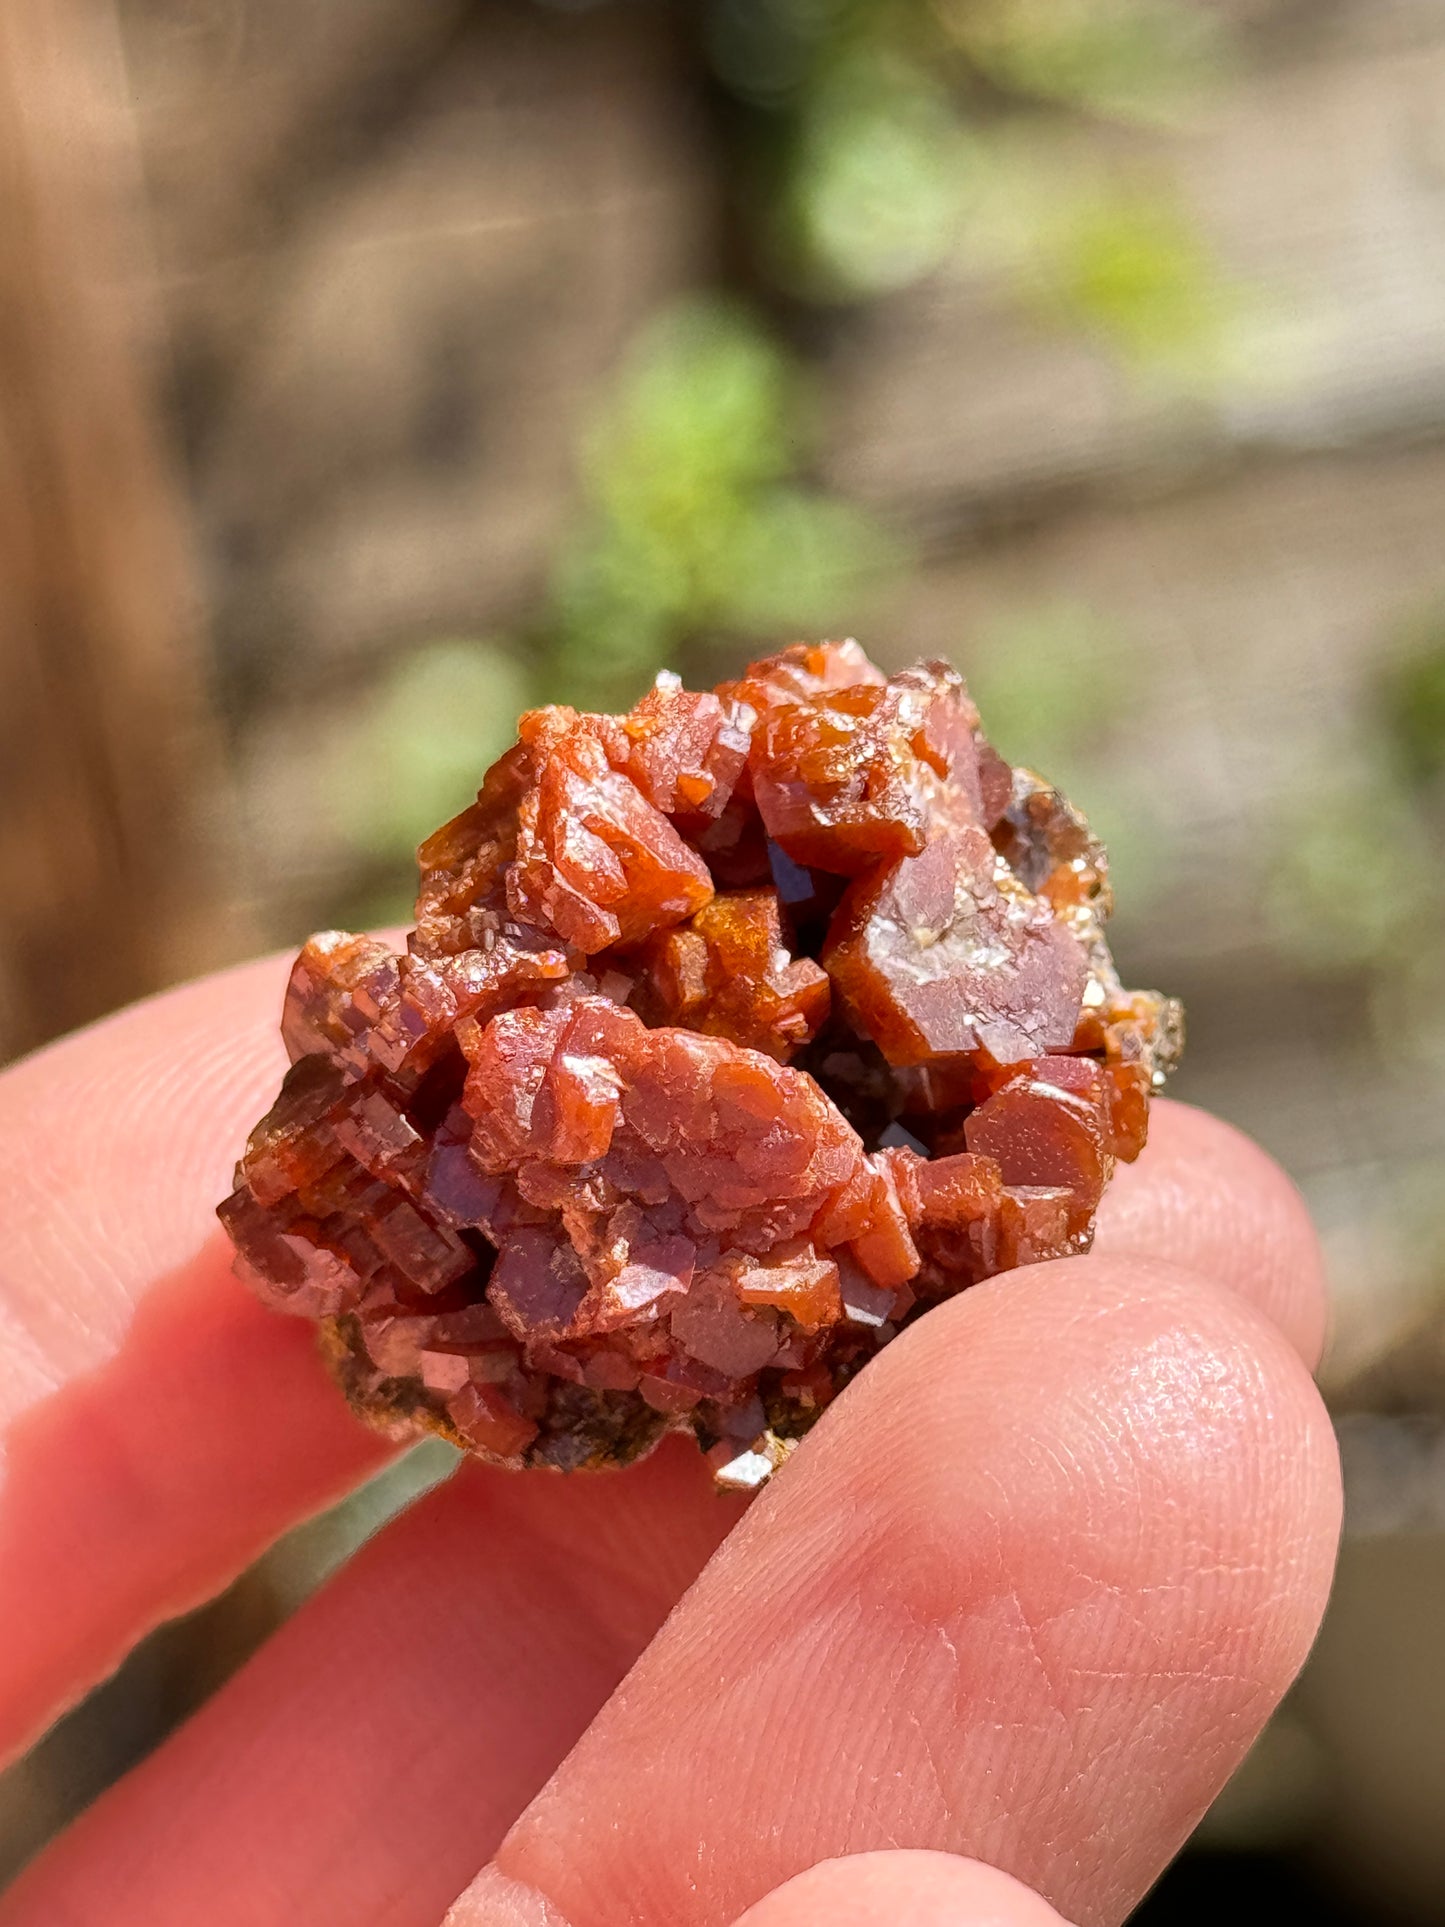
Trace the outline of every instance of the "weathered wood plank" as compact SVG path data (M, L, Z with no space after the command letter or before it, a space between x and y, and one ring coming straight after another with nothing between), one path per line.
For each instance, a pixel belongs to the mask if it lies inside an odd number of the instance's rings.
M11 0L0 13L0 905L0 1056L40 1042L216 955L215 899L196 863L199 813L217 796L217 756L208 723L194 603L175 497L157 450L146 386L123 305L106 291L113 243L127 215L127 169L108 6L83 0Z
M956 270L927 289L878 311L852 340L836 371L844 397L835 422L834 477L843 487L904 517L941 550L1014 522L1047 520L1091 499L1173 489L1222 469L1316 451L1427 439L1445 431L1445 0L1420 0L1399 39L1369 35L1361 8L1341 9L1337 38L1318 45L1302 28L1282 57L1232 76L1178 134L1136 143L1139 167L1175 177L1238 290L1219 294L1233 316L1231 362L1216 380L1187 395L1165 382L1130 379L1106 351L1022 318L990 274L970 271L965 232Z

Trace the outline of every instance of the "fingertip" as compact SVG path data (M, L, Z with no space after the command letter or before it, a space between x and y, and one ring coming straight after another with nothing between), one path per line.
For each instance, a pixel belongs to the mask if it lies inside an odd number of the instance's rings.
M978 1817L932 1839L1001 1862L1082 1921L1122 1913L1193 1828L1301 1667L1319 1628L1333 1571L1342 1512L1337 1448L1321 1396L1291 1343L1252 1304L1188 1271L1156 1260L1088 1257L1032 1267L992 1280L921 1321L868 1368L837 1407L832 1441L818 1428L810 1522L795 1533L808 1546L846 1517L859 1556L845 1562L844 1583L889 1624L943 1644L942 1691L1012 1727L1034 1717L1038 1734L1061 1728L1055 1763L1027 1770L1071 1782L1033 1838L1008 1840ZM1101 1824L1114 1795L1098 1786L1100 1762L1111 1753L1136 1794ZM1099 1861L1057 1850L1072 1837L1104 1848ZM967 1638L958 1631L959 1601L975 1600ZM1005 1669L1017 1675L1007 1696L997 1686ZM887 1521L881 1537L869 1538L867 1520Z
M738 1919L734 1927L814 1927L825 1921L832 1927L1066 1927L1061 1916L1035 1892L1001 1870L978 1860L927 1850L889 1850L842 1857L823 1862L773 1890Z
M537 1886L579 1922L612 1909L647 1926L731 1918L793 1873L835 1855L914 1844L972 1855L1007 1870L1088 1927L1124 1916L1198 1822L1302 1663L1324 1607L1339 1517L1337 1457L1316 1388L1286 1337L1240 1296L1160 1260L1100 1256L1029 1266L976 1287L912 1325L852 1382L724 1545L627 1682L498 1850L506 1874Z
M1094 1543L1090 1557L1121 1585L1142 1587L1188 1573L1202 1541L1211 1544L1241 1620L1258 1611L1249 1661L1278 1692L1301 1664L1323 1611L1338 1535L1341 1505L1338 1448L1318 1390L1290 1339L1252 1301L1182 1266L1148 1257L1095 1254L1025 1268L996 1278L928 1314L873 1362L804 1450L817 1452L834 1509L863 1501L887 1514L910 1547L906 1578L916 1595L935 1565L939 1613L959 1579L961 1494L972 1490L975 1465L1011 1461L1016 1488L998 1496L997 1544L1010 1547L1014 1578L1052 1569L1065 1542ZM831 1422L873 1442L871 1454L822 1452ZM984 1358L995 1390L986 1398L978 1379Z
M1192 1106L1162 1099L1152 1107L1149 1143L1136 1165L1120 1167L1100 1207L1094 1251L1103 1256L1161 1258L1197 1271L1256 1305L1285 1334L1311 1371L1318 1365L1327 1332L1327 1296L1323 1258L1315 1231L1298 1188L1276 1161L1236 1127Z

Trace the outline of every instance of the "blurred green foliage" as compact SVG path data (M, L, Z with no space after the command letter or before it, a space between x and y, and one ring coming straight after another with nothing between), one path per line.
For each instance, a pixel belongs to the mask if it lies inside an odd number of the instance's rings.
M1445 1065L1445 906L1438 880L1445 866L1445 601L1412 613L1387 642L1372 688L1365 691L1348 749L1296 785L1301 802L1294 821L1286 824L1269 901L1272 932L1296 966L1312 976L1350 974L1363 986L1362 1015L1372 1039L1398 1060L1407 1046L1417 1065L1424 1056Z
M1428 608L1405 624L1402 643L1381 683L1379 706L1380 721L1401 779L1413 790L1432 797L1437 805L1445 808L1445 630L1445 605L1444 601Z
M332 821L383 876L370 878L342 909L358 925L396 921L407 914L401 866L431 829L468 803L486 766L512 741L519 711L549 699L602 708L628 705L663 663L686 664L690 650L732 644L735 649L860 625L902 558L901 545L863 511L803 479L820 416L813 388L799 365L744 308L731 301L698 297L664 311L643 333L585 430L575 522L555 557L546 598L532 627L515 639L437 642L401 655L341 732L329 769Z
M401 659L355 729L336 788L339 811L383 864L461 802L528 702L556 699L601 708L630 702L661 663L685 667L799 635L862 631L906 556L898 535L812 478L828 398L823 378L761 318L764 305L856 304L886 296L946 267L972 269L1011 289L1018 305L1052 325L1090 333L1136 371L1208 368L1227 309L1226 281L1159 164L1131 146L1131 129L1166 125L1209 71L1220 46L1212 12L1190 0L709 0L698 15L713 79L732 104L730 183L751 235L760 288L703 293L660 312L628 352L582 435L576 506L533 621L505 642L446 642ZM1136 894L1151 863L1123 783L1076 753L1108 708L1097 621L1080 608L1018 609L1015 639L977 652L985 671L984 707L1007 745L1071 776L1106 829L1118 823ZM1101 121L1123 131L1124 139L1093 139Z
M977 70L1013 94L1069 105L1112 119L1154 121L1178 114L1222 52L1219 19L1197 0L937 0L933 8L945 32Z
M1409 794L1393 777L1381 742L1366 743L1363 758L1352 755L1311 769L1297 787L1298 804L1281 826L1280 855L1267 900L1272 935L1296 964L1314 975L1387 971L1408 950L1433 907L1419 886L1432 867L1431 841Z
M699 298L666 312L645 332L585 436L579 518L554 567L548 602L531 641L549 693L585 706L626 700L660 664L709 639L768 640L854 622L896 557L896 546L864 512L801 480L817 420L815 399L798 366L743 307Z
M779 277L797 292L826 297L865 298L908 286L944 263L954 243L980 156L954 114L946 90L901 61L844 64L817 88L792 137L793 151L767 238Z
M1117 710L1118 680L1132 660L1126 640L1090 604L1074 601L1045 601L1017 609L986 624L978 640L977 657L968 664L970 690L987 720L989 737L1010 761L1040 762L1053 773L1104 730Z
M410 862L418 843L469 802L486 767L512 743L517 714L536 699L531 680L516 652L497 642L467 639L438 641L402 655L346 723L328 764L328 798L336 827L371 857Z
M1129 917L1145 914L1157 888L1167 880L1168 854L1164 832L1147 794L1156 775L1138 753L1137 735L1127 719L1149 698L1149 658L1135 639L1085 601L1051 600L1021 605L993 617L957 652L991 740L1010 761L1039 768L1083 809L1109 851L1111 876Z
M1166 175L1124 140L1081 150L1081 135L1101 122L1156 127L1172 122L1214 71L1223 42L1216 13L1194 0L713 0L707 33L714 72L750 118L755 148L752 203L768 271L798 297L857 302L909 285L949 261L1000 269L1031 308L1096 332L1123 356L1142 365L1211 356L1229 307L1217 297L1227 282Z
M1226 352L1234 291L1196 228L1184 218L1166 189L1142 184L1103 182L1039 217L1023 237L1016 268L1022 294L1045 316L1099 335L1141 369L1207 379Z

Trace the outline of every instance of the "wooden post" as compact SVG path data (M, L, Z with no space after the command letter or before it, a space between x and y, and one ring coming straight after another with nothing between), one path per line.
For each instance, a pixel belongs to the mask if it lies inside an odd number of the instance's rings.
M5 0L0 9L0 1058L27 1048L225 955L236 943L234 924L222 929L205 849L224 791L198 642L199 628L176 492L162 460L135 309L146 263L114 20L108 0Z

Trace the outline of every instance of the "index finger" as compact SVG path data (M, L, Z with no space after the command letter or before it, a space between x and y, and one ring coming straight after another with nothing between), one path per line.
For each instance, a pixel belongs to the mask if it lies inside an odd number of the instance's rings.
M214 1594L290 1524L329 1502L383 1461L388 1448L356 1424L327 1382L308 1328L265 1311L230 1275L230 1252L213 1219L243 1133L272 1095L285 1062L276 1031L286 966L273 958L161 996L33 1055L0 1076L0 1581L0 1757L19 1747L158 1622Z

